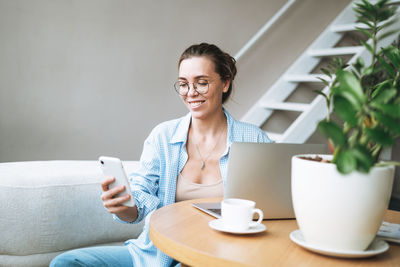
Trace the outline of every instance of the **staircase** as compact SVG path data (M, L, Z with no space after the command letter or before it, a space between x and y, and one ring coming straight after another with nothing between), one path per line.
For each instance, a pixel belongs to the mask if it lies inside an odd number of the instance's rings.
M346 64L352 64L359 57L363 58L366 64L369 64L370 59L364 46L359 45L338 47L337 45L348 32L354 32L356 27L363 27L363 24L357 24L355 14L353 10L353 3L350 3L338 16L285 72L267 91L240 120L251 123L261 127L265 124L274 112L285 111L293 111L299 114L295 120L281 133L267 132L270 138L276 142L295 143L304 143L315 132L318 122L326 117L327 111L325 99L316 93L313 100L309 103L299 103L286 101L289 96L297 89L301 83L323 83L317 78L329 79L326 75L313 73L324 58L337 56L350 58ZM394 35L381 40L377 47L389 45L397 38ZM396 28L400 28L400 23L398 20L389 30ZM326 93L330 88L326 87L322 89ZM394 3L400 3L400 1L391 1Z

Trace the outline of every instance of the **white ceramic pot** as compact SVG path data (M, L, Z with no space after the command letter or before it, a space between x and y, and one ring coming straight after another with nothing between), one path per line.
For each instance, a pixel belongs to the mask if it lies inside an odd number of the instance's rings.
M367 174L355 171L347 175L343 175L336 170L336 165L302 159L295 155L292 159L292 196L294 209L298 225L307 243L327 249L344 250L365 250L373 240L381 224L390 199L393 184L394 166L375 167ZM332 155L319 155L326 159L331 159ZM300 155L313 157L316 155Z

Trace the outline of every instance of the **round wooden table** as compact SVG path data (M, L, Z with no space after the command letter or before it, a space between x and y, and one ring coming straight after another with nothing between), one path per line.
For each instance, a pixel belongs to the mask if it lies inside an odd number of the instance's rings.
M297 245L290 240L289 234L298 228L296 220L265 220L264 224L268 227L265 232L249 235L236 235L215 231L207 225L214 218L191 206L191 203L200 202L217 202L222 199L202 199L179 202L162 208L153 213L150 220L150 238L156 247L171 257L179 261L184 265L195 266L325 266L400 266L400 244L391 243L388 251L384 253L370 258L354 259L337 258L325 256L311 252ZM388 211L384 219L389 222L400 223L400 212Z

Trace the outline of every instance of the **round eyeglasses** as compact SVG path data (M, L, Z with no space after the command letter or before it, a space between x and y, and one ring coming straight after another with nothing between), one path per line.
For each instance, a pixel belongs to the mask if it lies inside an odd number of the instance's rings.
M190 83L183 81L178 81L174 83L174 87L177 93L182 96L187 96L188 93L190 89ZM199 81L192 83L193 87L194 90L200 94L206 94L208 91L209 87L209 83L208 81L200 80Z

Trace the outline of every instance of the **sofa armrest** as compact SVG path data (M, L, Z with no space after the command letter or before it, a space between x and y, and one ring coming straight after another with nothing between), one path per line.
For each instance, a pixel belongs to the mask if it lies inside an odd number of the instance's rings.
M0 163L0 215L0 231L2 238L0 245L0 255L6 255L23 256L41 253L50 253L82 247L114 242L121 242L138 236L142 230L144 224L132 225L126 225L116 222L103 206L101 199L101 190L100 181L104 178L96 161L33 161L24 162ZM126 171L130 172L138 167L138 162L132 161L123 163Z

